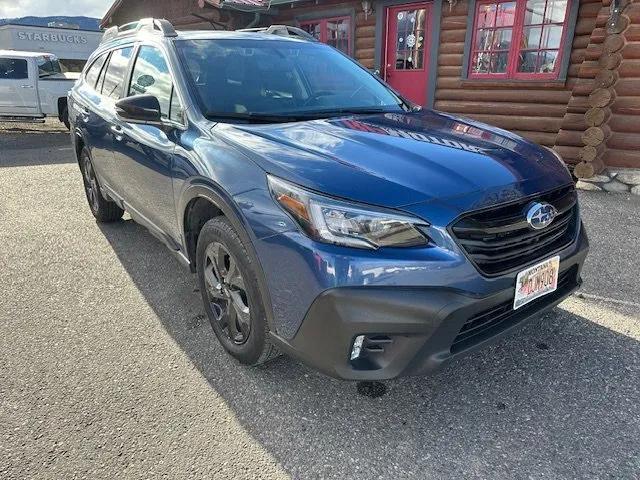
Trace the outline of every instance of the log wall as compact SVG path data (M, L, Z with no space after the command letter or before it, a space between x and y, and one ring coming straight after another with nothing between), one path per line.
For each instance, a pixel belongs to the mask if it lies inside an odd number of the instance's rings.
M468 15L472 15L467 1L459 1L452 10L445 3L442 14L435 108L471 117L483 122L513 131L535 142L548 146L554 146L565 116L573 88L579 80L579 68L585 58L595 56L587 48L601 5L600 0L581 0L566 82L489 81L465 80L461 78ZM573 121L580 123L580 118Z

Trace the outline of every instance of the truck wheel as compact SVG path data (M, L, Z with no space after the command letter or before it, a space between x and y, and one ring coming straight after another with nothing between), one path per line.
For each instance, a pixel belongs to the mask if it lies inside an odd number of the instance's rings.
M122 218L124 211L115 203L104 198L100 190L99 184L94 170L88 149L86 147L82 149L80 157L80 166L82 171L85 193L92 213L98 222L105 223L117 221Z
M64 124L69 131L70 129L70 124L68 112L68 107L65 105L61 115L61 119Z
M278 352L268 339L269 330L263 302L258 285L254 266L240 237L225 217L216 217L206 223L199 234L196 255L196 262L199 285L205 309L215 334L225 350L244 365L259 365L277 356Z

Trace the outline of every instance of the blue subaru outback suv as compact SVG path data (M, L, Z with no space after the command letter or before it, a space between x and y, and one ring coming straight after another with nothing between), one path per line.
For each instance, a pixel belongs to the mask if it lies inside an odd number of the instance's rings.
M167 21L148 19L109 30L69 96L72 136L90 208L98 222L118 221L126 211L164 243L197 276L205 309L215 333L224 348L243 364L256 365L284 351L326 374L345 379L387 379L402 375L425 373L518 327L534 315L552 307L578 287L588 244L571 175L556 154L499 128L413 106L372 74L333 48L314 41L296 28L275 26L259 31L215 32L176 32Z

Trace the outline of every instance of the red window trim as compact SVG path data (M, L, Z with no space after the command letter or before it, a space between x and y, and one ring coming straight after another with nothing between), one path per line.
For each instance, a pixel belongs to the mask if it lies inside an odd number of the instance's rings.
M300 28L307 26L320 24L320 42L327 44L328 36L327 23L331 21L346 21L348 25L347 33L348 37L348 49L347 54L352 55L353 52L352 47L352 18L349 16L338 16L334 17L330 17L305 20L300 22Z
M469 79L524 80L545 81L558 79L564 55L565 46L572 2L578 0L568 0L562 27L563 28L556 61L553 72L543 73L517 72L519 54L522 49L518 43L522 37L522 33L525 26L524 21L527 0L515 0L516 7L514 15L514 23L512 27L512 43L508 52L507 69L505 73L473 73L473 62L474 54L480 50L476 48L479 13L481 6L512 2L513 0L483 0L476 3L472 30L471 50L469 52L469 62L467 75ZM554 23L555 26L561 23Z

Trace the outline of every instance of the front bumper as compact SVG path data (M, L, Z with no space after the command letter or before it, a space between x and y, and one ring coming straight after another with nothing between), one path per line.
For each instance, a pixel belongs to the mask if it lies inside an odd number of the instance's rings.
M463 291L450 288L376 286L331 288L319 295L311 305L297 334L288 340L278 337L273 338L281 349L311 366L333 377L352 380L383 380L400 376L425 374L435 370L454 358L477 349L523 325L529 319L555 306L581 285L580 273L588 251L588 242L583 228L581 233L571 255L563 258L560 265L558 289L515 311L511 307L514 295L514 287L500 290L487 296L477 297ZM358 335L366 335L362 357L352 361L350 355L353 342Z

